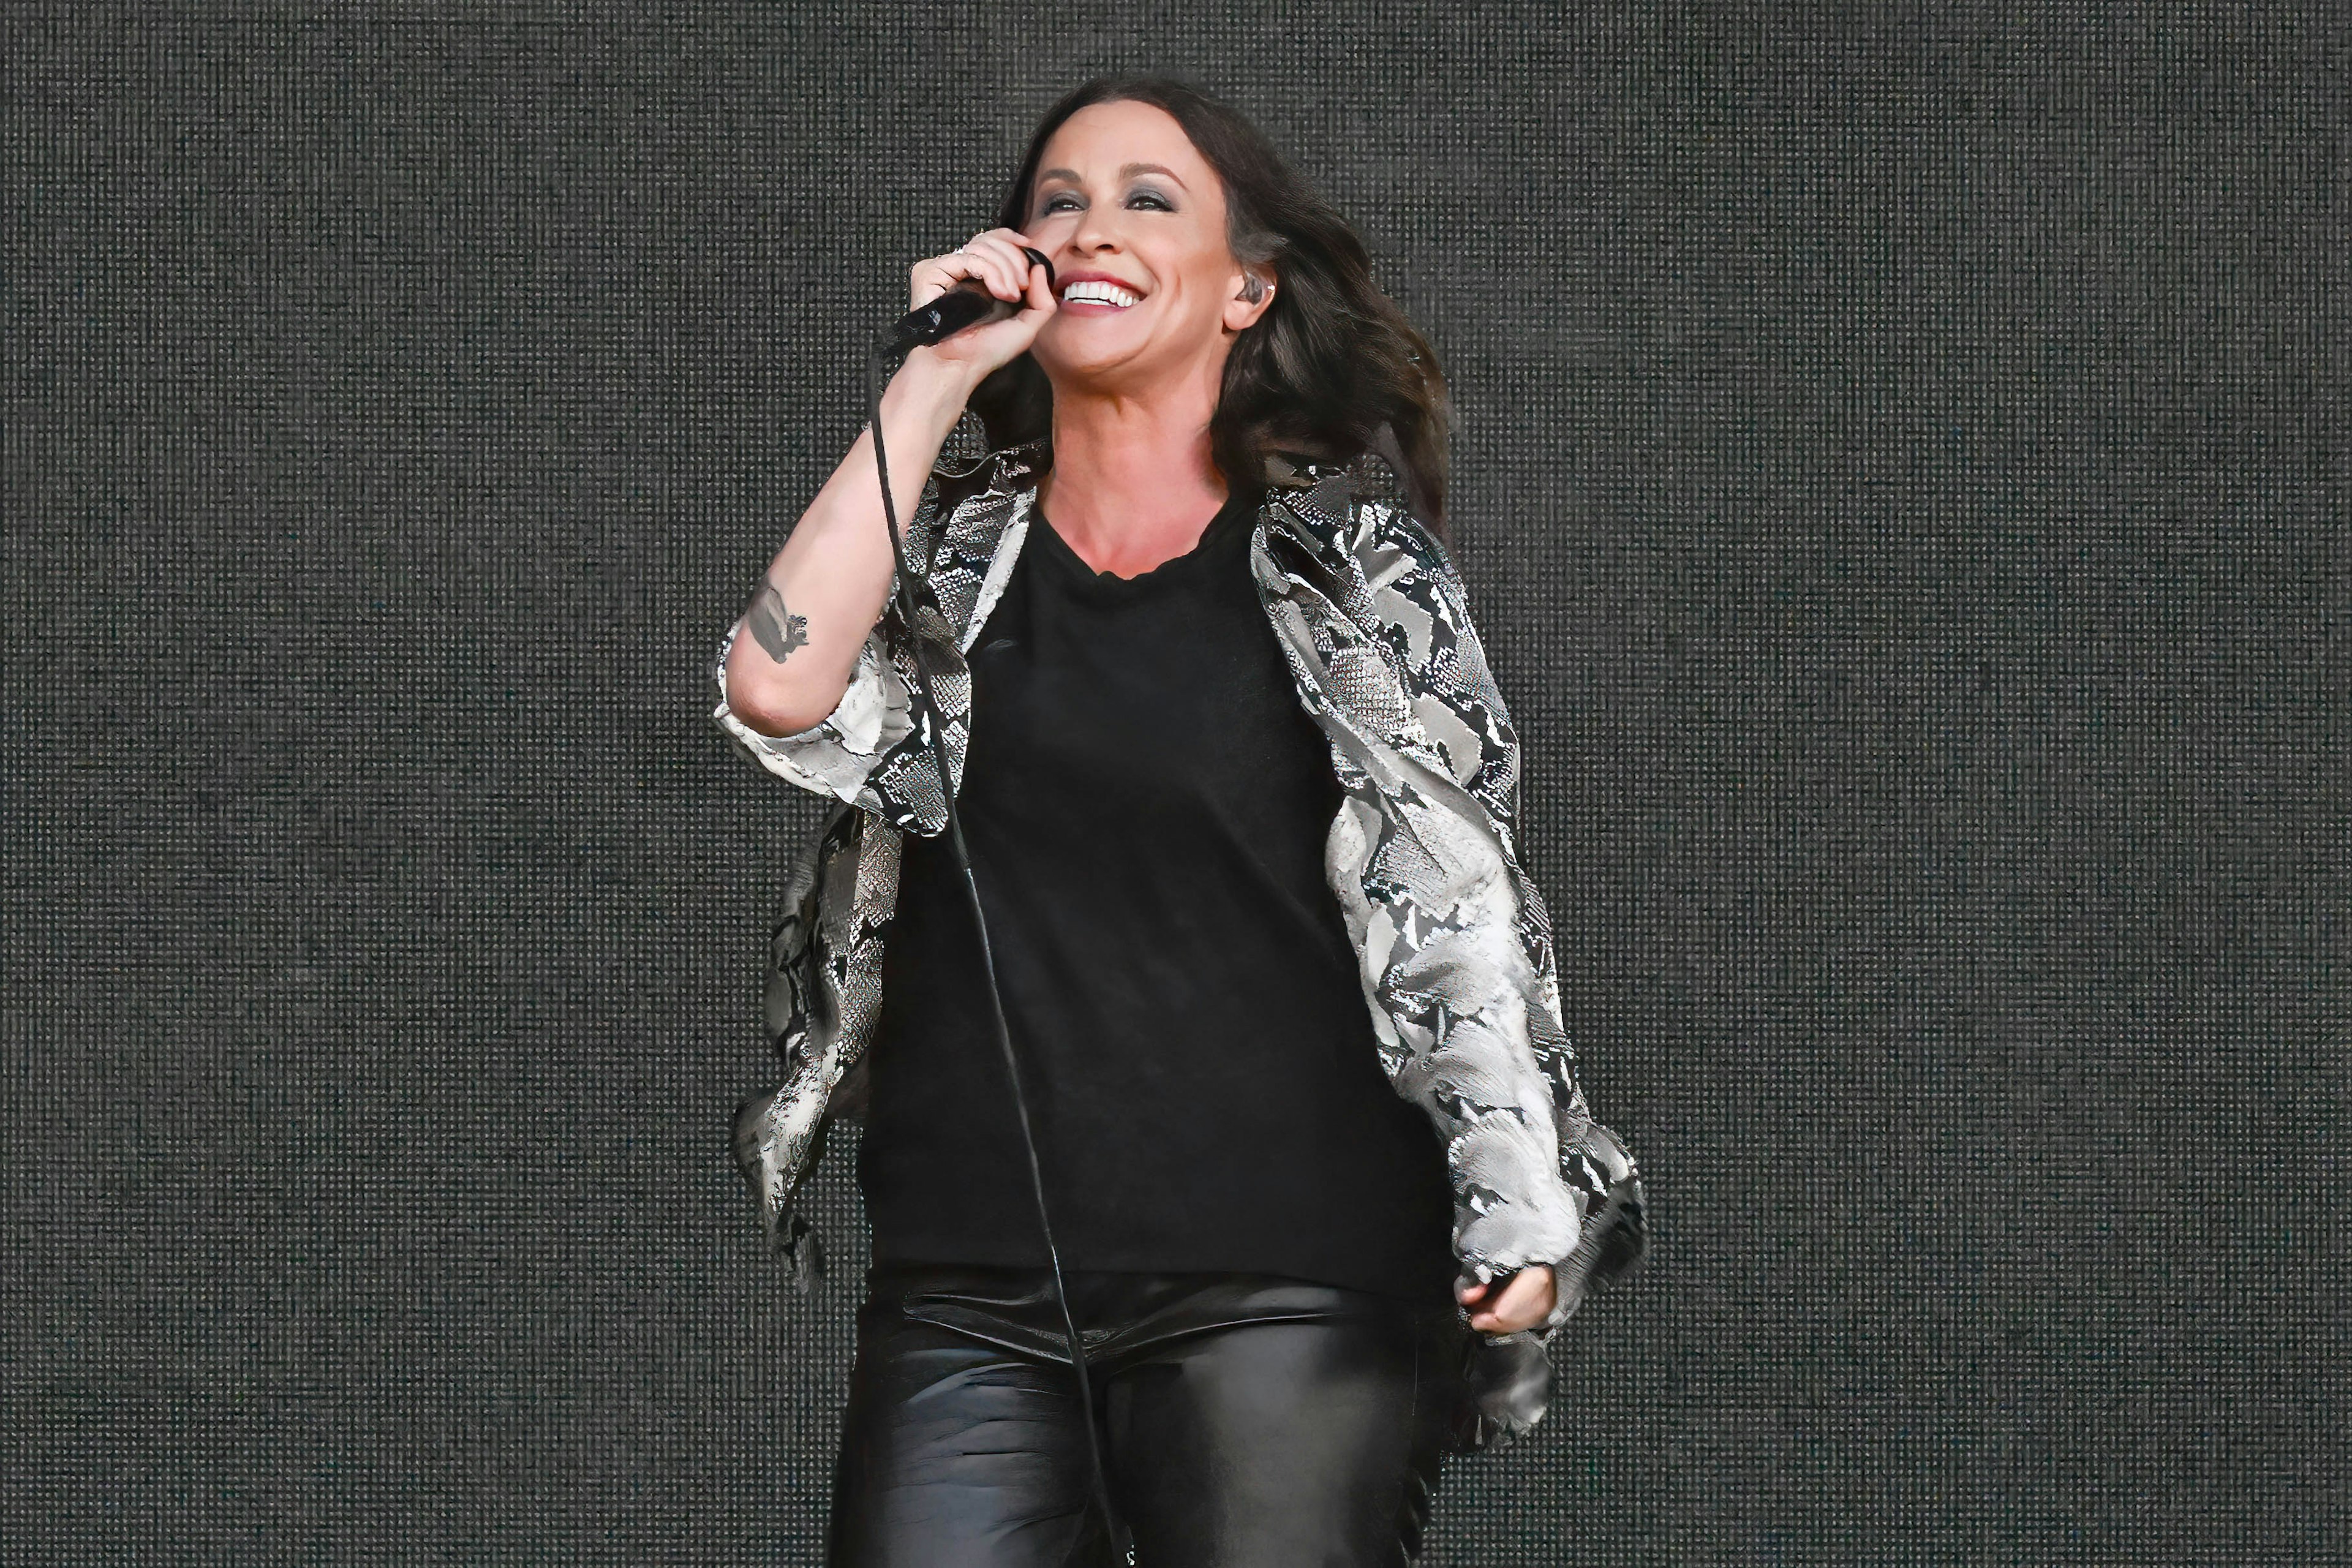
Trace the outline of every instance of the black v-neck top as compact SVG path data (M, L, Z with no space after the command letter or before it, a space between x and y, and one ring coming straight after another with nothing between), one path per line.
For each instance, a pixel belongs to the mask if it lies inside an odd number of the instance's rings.
M1326 838L1342 797L1325 736L1303 706L1248 567L1261 493L1237 490L1190 551L1129 580L1093 572L1034 507L1013 570L971 650L972 725L959 805L1022 1071L1058 1250L1068 1268L1266 1272L1450 1304L1453 1204L1442 1144L1425 1111L1398 1096L1382 1071L1352 942L1322 868ZM963 885L947 838L908 834L868 1068L871 1095L857 1164L879 1261L1045 1265L1034 1196Z

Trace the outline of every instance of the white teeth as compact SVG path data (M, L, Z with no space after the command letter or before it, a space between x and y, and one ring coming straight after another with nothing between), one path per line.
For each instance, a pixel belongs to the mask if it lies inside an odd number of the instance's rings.
M1065 302L1088 302L1106 303L1122 307L1129 307L1139 302L1139 296L1110 283L1095 280L1084 280L1069 285L1063 296Z

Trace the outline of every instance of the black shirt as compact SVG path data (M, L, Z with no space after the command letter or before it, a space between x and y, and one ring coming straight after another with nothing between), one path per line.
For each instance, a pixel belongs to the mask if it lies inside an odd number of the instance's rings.
M1353 945L1322 868L1325 840L1342 798L1325 736L1303 707L1248 568L1260 493L1239 490L1189 552L1130 580L1094 573L1034 508L1013 572L972 648L972 727L959 805L1032 1118L1056 1245L1068 1268L1267 1272L1437 1302L1451 1301L1453 1205L1442 1145L1426 1112L1398 1096L1382 1071ZM1046 1257L965 889L948 838L908 834L869 1065L871 1098L857 1164L878 1261L1045 1265Z

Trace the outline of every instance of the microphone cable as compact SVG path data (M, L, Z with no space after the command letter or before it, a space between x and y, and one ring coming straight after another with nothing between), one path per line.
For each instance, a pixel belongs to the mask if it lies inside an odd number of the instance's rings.
M912 591L914 577L900 538L886 457L881 412L881 395L886 363L894 348L935 342L971 323L974 316L954 292L941 296L963 320L941 316L940 306L929 307L928 331L913 328L919 311L873 342L866 359L867 405L885 519L896 564L894 595L910 637L914 674L912 690L927 730L945 802L947 836L962 879L982 952L995 1032L1012 1089L1053 1284L1076 1376L1080 1412L1087 1428L1094 1502L1116 1552L1131 1555L1131 1543L1109 1500L1106 1468L1092 1402L1092 1389L1081 1338L1069 1306L1060 1258L1048 1215L1042 1171L1016 1056L1005 1017L984 912L956 806L957 789L950 773L942 723L923 668L923 647ZM1050 285L1053 268L1041 254L1029 249L1033 260L1046 267Z

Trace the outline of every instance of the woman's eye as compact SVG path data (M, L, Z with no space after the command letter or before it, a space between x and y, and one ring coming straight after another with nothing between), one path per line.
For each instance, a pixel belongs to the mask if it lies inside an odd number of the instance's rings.
M1048 214L1064 209L1063 204L1067 203L1075 204L1075 199L1066 195L1056 195L1046 199L1041 206L1040 213ZM1130 202L1139 200L1150 202L1160 210L1171 210L1165 200L1156 193L1140 190L1129 198Z

